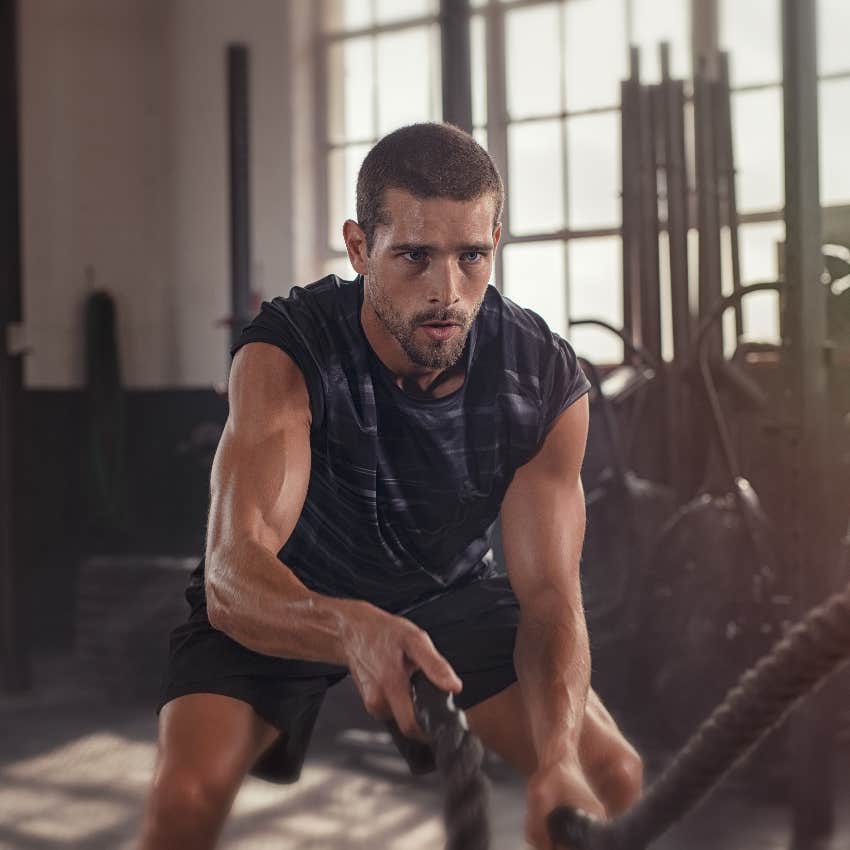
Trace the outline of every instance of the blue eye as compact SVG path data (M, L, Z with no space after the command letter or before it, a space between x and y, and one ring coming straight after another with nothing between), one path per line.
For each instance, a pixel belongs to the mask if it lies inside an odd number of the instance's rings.
M427 258L427 254L421 250L414 250L406 252L401 256L403 256L413 263L419 263L423 261Z
M466 262L472 263L476 263L480 261L483 257L482 252L478 251L468 251L461 255L462 260Z

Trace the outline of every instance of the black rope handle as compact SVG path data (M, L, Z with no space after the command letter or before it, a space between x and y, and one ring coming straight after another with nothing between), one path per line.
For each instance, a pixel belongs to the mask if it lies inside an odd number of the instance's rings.
M446 850L490 850L489 810L489 783L482 770L483 748L479 740L469 730L464 712L454 705L452 694L443 691L428 680L423 673L417 671L411 678L413 704L417 721L429 737L434 753L437 769L444 783L444 818L446 833Z
M691 809L774 728L783 720L795 705L850 659L850 590L848 586L811 611L787 632L771 651L746 672L639 802L629 812L608 822L600 822L567 807L557 807L548 817L549 831L554 843L578 850L642 850Z

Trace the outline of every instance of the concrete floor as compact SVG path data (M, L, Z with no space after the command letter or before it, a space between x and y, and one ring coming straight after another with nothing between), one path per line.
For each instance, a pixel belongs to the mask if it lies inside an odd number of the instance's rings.
M56 657L38 660L35 691L19 697L0 696L0 849L5 850L51 850L58 847L91 850L128 850L133 847L155 755L156 718L149 704L108 705L101 694L75 683L73 659ZM250 777L240 791L220 845L229 850L366 850L436 850L443 846L440 790L435 778L413 779L396 756L371 756L339 742L346 728L379 731L362 709L353 686L343 682L328 697L301 780L294 786L278 786ZM663 850L726 848L730 850L776 850L789 847L787 812L780 806L754 801L743 780L731 781L655 845ZM505 766L494 762L488 765L493 780L492 797L493 850L522 849L523 785ZM829 850L850 850L850 794L844 789L838 806L839 824Z

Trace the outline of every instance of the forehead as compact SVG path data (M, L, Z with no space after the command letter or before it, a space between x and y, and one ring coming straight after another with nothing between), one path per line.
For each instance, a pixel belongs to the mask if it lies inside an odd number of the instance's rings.
M492 241L496 199L490 193L468 201L459 201L447 198L419 198L402 189L388 189L385 193L382 205L388 219L387 230L393 240L414 243L430 243L463 244L484 243Z

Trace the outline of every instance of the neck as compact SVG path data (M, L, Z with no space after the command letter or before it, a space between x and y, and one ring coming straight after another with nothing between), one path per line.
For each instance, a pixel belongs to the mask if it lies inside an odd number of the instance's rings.
M370 304L364 296L360 314L361 325L368 342L376 356L394 377L394 384L410 395L419 398L440 398L458 390L465 380L465 359L463 354L451 368L430 368L413 363L396 339L389 332Z

